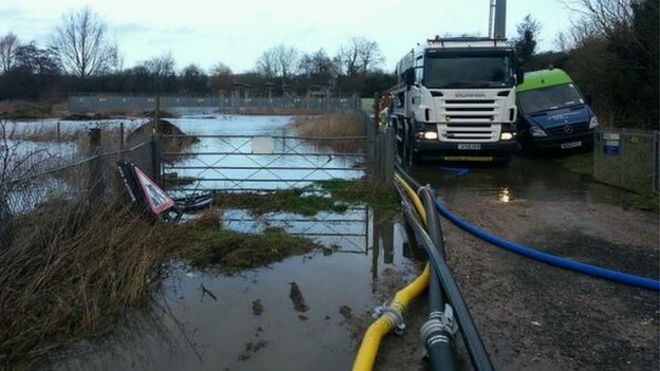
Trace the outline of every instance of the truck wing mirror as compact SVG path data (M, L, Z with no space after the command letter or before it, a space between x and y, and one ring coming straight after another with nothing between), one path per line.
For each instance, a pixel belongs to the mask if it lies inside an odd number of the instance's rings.
M525 79L525 73L524 69L520 68L517 70L516 77L516 84L519 85L523 84Z
M407 86L411 86L415 84L415 70L411 68L405 72L405 83Z

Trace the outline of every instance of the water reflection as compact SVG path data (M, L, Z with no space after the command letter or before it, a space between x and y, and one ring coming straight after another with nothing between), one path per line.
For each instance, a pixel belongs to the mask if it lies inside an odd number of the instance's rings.
M508 187L505 187L501 188L497 196L497 201L500 202L505 203L509 203L511 200L511 194Z

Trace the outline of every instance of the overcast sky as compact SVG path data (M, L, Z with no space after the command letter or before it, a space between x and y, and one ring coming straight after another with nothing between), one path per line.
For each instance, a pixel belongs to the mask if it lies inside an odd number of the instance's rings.
M206 69L220 60L238 73L252 69L258 56L267 48L282 43L308 52L323 47L331 57L341 44L353 36L361 36L378 41L386 59L383 67L390 71L402 55L417 43L436 34L487 33L488 24L489 0L342 0L320 1L286 0L183 0L168 2L161 0L93 0L86 1L66 0L51 1L36 0L0 0L0 36L12 30L23 41L35 40L40 43L47 43L53 30L60 22L63 14L89 5L105 19L112 36L118 43L127 68L137 62L170 51L176 59L178 69L193 62ZM510 39L515 33L515 26L528 12L542 23L540 50L554 49L554 41L558 32L569 28L571 15L560 0L508 0L507 35Z

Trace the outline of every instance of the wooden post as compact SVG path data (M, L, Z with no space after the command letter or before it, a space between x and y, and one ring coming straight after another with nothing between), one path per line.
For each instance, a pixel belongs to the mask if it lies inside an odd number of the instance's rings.
M97 128L93 128L89 130L88 138L89 142L89 156L94 158L89 161L88 184L89 197L90 202L94 199L101 197L103 194L105 186L103 180L103 173L102 169L103 163L102 158L99 156L101 148L101 129Z
M61 140L61 124L59 120L56 125L56 141L59 143Z
M151 139L152 141L152 154L151 152L152 160L152 177L160 186L162 183L161 159L162 151L162 140L161 134L156 133L152 135Z
M119 142L120 150L124 150L125 148L125 128L123 120L121 123L120 121L119 136Z
M392 185L394 180L394 176L395 148L396 143L393 128L391 128L386 126L381 134L383 138L383 142L384 144L381 155L383 159L383 181L385 184Z
M155 134L159 134L161 133L160 122L160 95L156 95L156 106L154 116L154 132Z

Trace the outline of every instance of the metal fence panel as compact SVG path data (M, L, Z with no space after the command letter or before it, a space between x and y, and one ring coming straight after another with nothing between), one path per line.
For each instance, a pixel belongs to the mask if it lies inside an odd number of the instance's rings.
M603 130L597 132L595 136L594 159L594 179L615 186L642 193L658 190L659 165L658 156L658 132L649 132L618 130Z
M221 113L240 113L263 112L283 110L303 110L325 112L354 112L359 110L361 106L360 99L356 97L344 98L309 98L287 97L266 98L260 97L243 97L233 96L229 97L211 96L160 96L160 108L170 112L183 114L190 113L202 114ZM111 94L94 95L81 93L70 95L68 99L68 111L75 113L122 112L137 112L152 111L156 109L157 97L149 95L126 96Z

